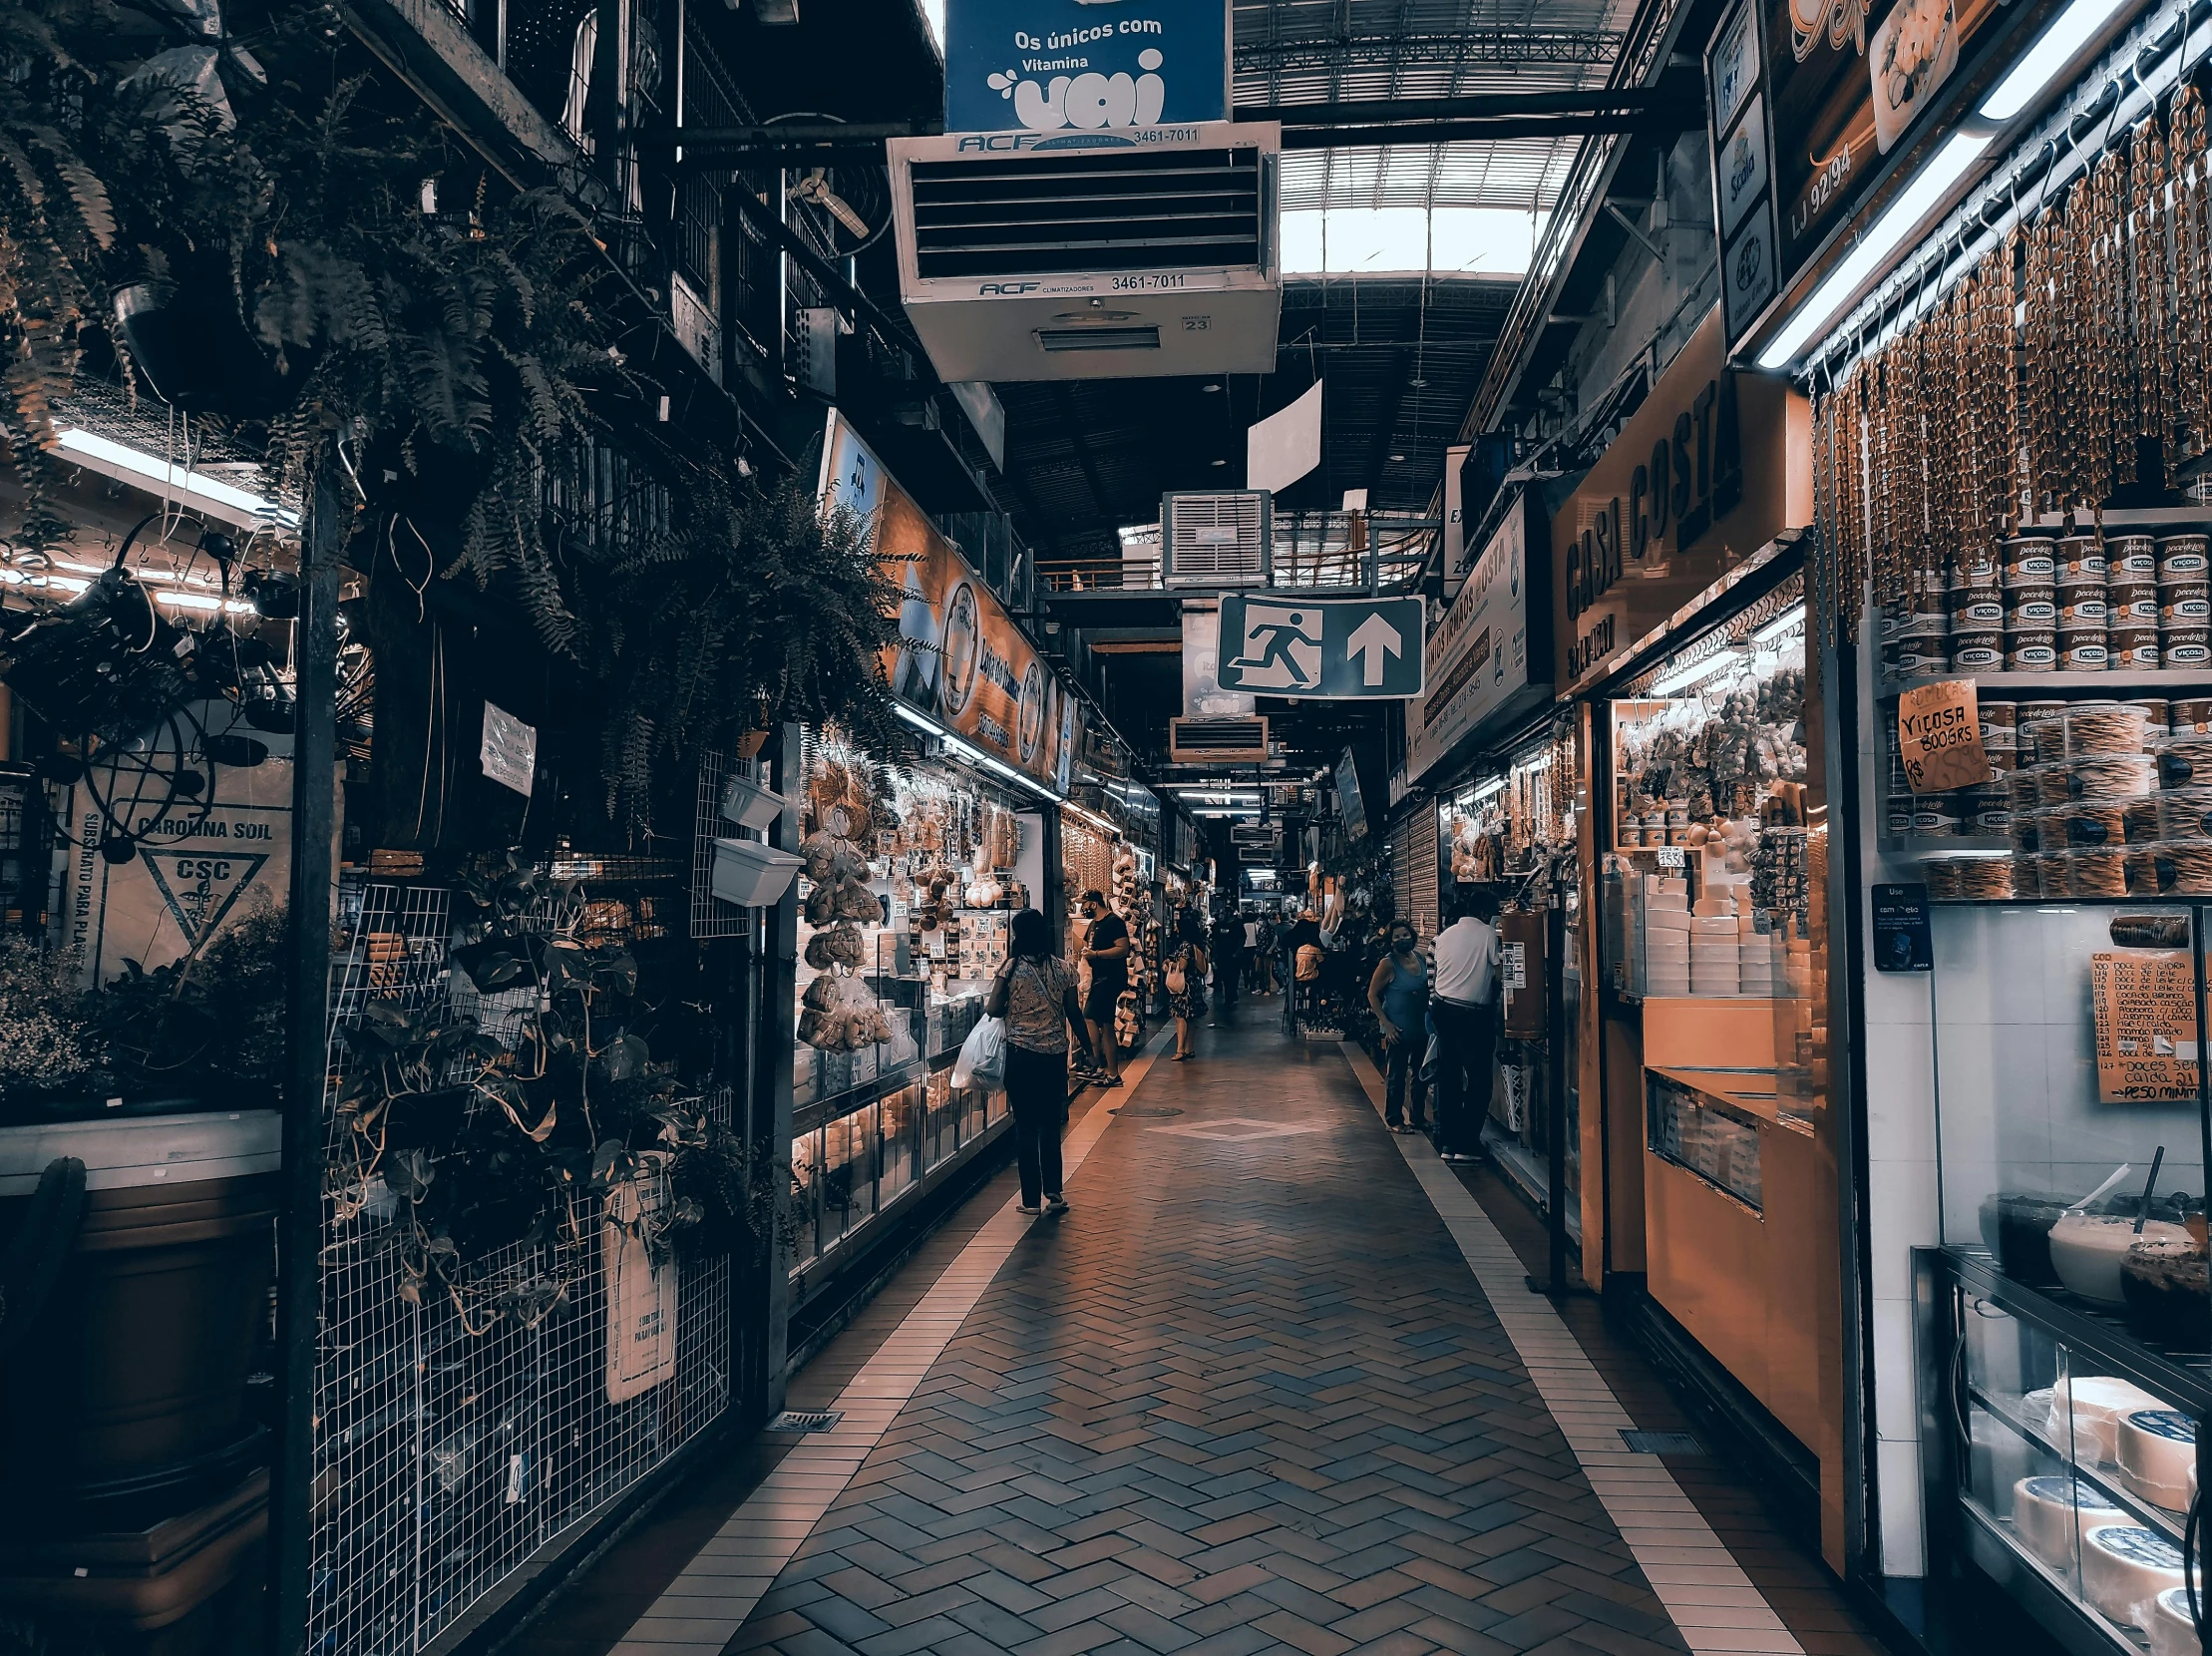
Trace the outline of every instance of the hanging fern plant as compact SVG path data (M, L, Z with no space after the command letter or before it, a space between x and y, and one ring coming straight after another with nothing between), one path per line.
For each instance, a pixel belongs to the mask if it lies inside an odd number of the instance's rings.
M628 362L622 345L642 313L581 212L555 190L510 191L318 8L231 9L221 48L182 44L147 66L145 16L105 0L14 0L0 8L0 351L6 359L0 438L34 491L33 536L59 529L42 511L55 404L67 396L87 340L107 336L126 357L133 330L115 325L117 292L136 322L170 307L235 333L219 385L195 386L215 423L262 442L279 488L298 493L334 454L359 506L351 561L365 570L399 544L426 549L437 579L467 581L515 609L548 651L575 662L600 693L607 809L624 824L642 823L655 759L753 724L763 704L779 717L841 718L862 732L896 740L877 652L896 639L896 595L876 574L860 525L822 516L799 482L739 482L720 456L688 450L643 416L662 390ZM213 77L184 75L212 55Z

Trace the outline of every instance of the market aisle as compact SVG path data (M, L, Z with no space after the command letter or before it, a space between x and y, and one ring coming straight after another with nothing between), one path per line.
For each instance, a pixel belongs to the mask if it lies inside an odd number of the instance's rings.
M1651 1558L1668 1603L1701 1606L1686 1642L1599 1498L1446 1226L1336 1048L1254 1030L1214 1033L1197 1062L1155 1065L1089 1147L1064 1221L1022 1229L986 1281L997 1216L975 1239L985 1255L942 1281L973 1307L887 1421L848 1420L876 1441L865 1452L823 1445L851 1478L822 1506L745 1514L695 1581L700 1633L713 1626L715 1571L746 1599L766 1585L752 1559L790 1556L727 1648L816 1656L988 1652L1302 1652L1799 1650L1742 1579L1702 1581L1716 1560ZM631 1656L699 1649L672 1619L645 1620L618 1649ZM1667 1496L1655 1482L1647 1507L1663 1531Z

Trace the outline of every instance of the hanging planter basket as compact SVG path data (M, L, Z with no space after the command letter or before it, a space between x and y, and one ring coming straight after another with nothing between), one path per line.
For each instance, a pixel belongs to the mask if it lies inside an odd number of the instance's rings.
M782 796L746 777L734 774L726 781L721 806L723 816L747 829L764 830L777 820L788 807L788 803Z
M761 907L779 902L798 875L804 860L792 853L751 840L716 838L710 889L714 898L746 908Z

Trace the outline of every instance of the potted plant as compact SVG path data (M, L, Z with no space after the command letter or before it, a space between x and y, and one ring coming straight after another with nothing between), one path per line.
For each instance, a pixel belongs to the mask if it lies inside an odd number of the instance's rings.
M61 1260L58 1285L29 1327L14 1329L0 1358L0 1479L8 1523L55 1534L155 1522L225 1490L255 1461L259 1432L244 1416L245 1378L273 1261L268 1230L276 1209L278 1118L270 1109L222 1108L136 1114L87 1107L89 1088L105 1089L152 1051L117 1056L110 1038L113 1015L77 987L75 957L12 939L0 947L0 1235L20 1240L34 1223L39 1179L55 1160L70 1157L91 1169L94 1186ZM180 1003L194 961L161 977L133 973L124 1000L144 999L157 981Z

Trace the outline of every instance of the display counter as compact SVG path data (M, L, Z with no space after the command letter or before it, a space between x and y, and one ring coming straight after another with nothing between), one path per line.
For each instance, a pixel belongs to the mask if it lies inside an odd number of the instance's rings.
M2205 1477L2199 1431L2212 1401L2204 1187L2208 1100L2202 1061L2206 910L2192 905L2078 899L2059 902L1945 902L1932 911L1932 1013L1942 1034L1935 1071L1943 1248L1918 1253L1924 1386L1939 1400L1940 1431L1922 1444L1932 1541L1957 1548L2084 1650L2199 1650L2182 1574L2182 1546Z
M1652 1297L1802 1444L1819 1443L1820 1413L1818 1300L1806 1292L1823 1240L1811 1226L1819 1161L1813 1120L1781 1092L1773 1059L1773 1020L1765 1002L1684 999L1645 1003L1646 1110L1645 1181L1648 1288ZM1708 1061L1718 1051L1732 1058L1725 1067Z
M977 773L947 762L882 766L834 729L809 729L805 736L804 809L793 1086L792 1192L797 1234L790 1263L795 1311L819 1294L891 1227L880 1222L963 1165L997 1134L1003 1118L1003 1096L949 1087L950 1072L959 1048L980 1018L990 979L1005 955L1007 922L1031 897L1020 871L1026 840L1040 833L1038 814Z

